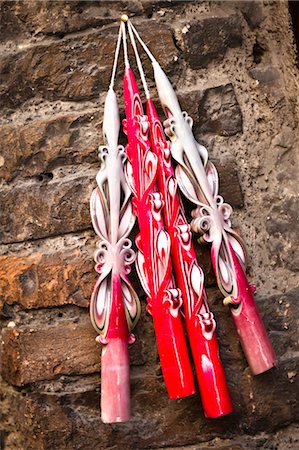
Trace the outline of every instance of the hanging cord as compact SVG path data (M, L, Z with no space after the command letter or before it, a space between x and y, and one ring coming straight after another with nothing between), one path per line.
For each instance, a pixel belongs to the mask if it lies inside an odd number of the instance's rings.
M150 51L149 49L141 38L135 27L133 25L129 19L128 22L129 30L132 29L137 39L147 54L150 59L152 63L157 62L153 55Z
M128 56L127 47L126 28L124 23L128 21L128 17L125 15L124 14L121 18L121 26L123 41L124 57L125 63L125 67L128 68L130 67Z
M116 72L120 48L121 42L122 33L122 29L120 25L119 29L118 38L115 53L114 62L111 77L109 88L109 89L113 89L114 85Z
M141 61L136 44L136 43L132 29L132 26L130 21L127 22L131 44L134 50L136 60L140 75L144 90L147 99L149 99L150 95L145 76Z

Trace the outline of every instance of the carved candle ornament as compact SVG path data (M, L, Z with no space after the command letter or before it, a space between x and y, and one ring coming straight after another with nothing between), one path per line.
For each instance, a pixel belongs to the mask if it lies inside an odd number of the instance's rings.
M149 123L149 133L152 151L156 155L158 164L157 179L157 185L162 197L164 205L162 211L166 230L169 235L171 243L171 256L177 283L182 295L184 316L186 327L196 371L204 412L207 417L218 417L232 412L232 406L227 386L223 367L220 360L217 340L215 332L216 324L213 313L210 311L204 285L204 274L196 259L190 228L187 222L170 158L170 146L165 137L163 129L149 92L136 45L131 25L129 20L128 25L130 36L147 99L146 104L146 110Z
M118 139L120 128L119 110L113 86L119 49L121 41L121 30L120 30L110 88L107 94L104 109L103 132L106 145L99 148L99 154L101 166L96 178L97 187L92 194L90 204L91 216L94 229L100 238L98 249L95 253L96 270L100 276L94 287L91 299L90 310L91 321L94 327L99 334L97 341L103 344L101 363L101 413L102 421L108 423L128 421L130 417L130 386L128 345L134 342L134 336L131 332L138 320L140 313L140 304L136 294L127 277L130 270L130 265L135 261L135 254L131 248L132 244L128 237L134 224L135 220L130 199L131 194L124 175L124 166L126 162L126 154L123 146L118 145Z
M124 41L125 62L124 85L124 98L126 118L123 123L128 142L126 149L129 161L126 168L126 175L133 194L133 203L139 226L140 233L135 241L138 247L137 262L137 270L144 289L148 297L147 309L153 319L159 356L163 375L168 392L170 398L179 398L195 393L194 381L180 312L182 301L181 292L175 285L172 273L170 237L164 227L162 212L164 205L163 197L157 186L158 158L152 151L149 139L149 122L144 113L136 81L129 64L126 48L126 38L125 23L122 22Z
M164 124L166 134L171 140L171 154L178 164L176 168L176 178L182 192L196 207L191 224L192 230L202 235L202 239L211 244L211 257L219 288L225 297L224 304L229 306L245 354L253 374L259 374L273 367L277 361L253 297L255 286L250 286L245 275L246 257L245 246L242 239L234 231L231 226L230 217L232 210L231 206L223 201L222 197L218 193L218 175L214 166L208 159L208 153L205 147L196 142L192 130L193 120L186 112L182 112L176 95L167 77L154 57L141 39L135 28L131 25L136 36L151 60L159 98L167 119Z

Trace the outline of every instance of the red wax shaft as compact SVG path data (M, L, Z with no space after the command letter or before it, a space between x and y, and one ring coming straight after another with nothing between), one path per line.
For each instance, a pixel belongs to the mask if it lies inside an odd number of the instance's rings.
M219 355L217 339L213 330L209 333L209 327L213 327L214 321L211 314L208 318L209 311L204 288L198 296L192 285L191 275L192 267L197 264L195 251L193 247L189 225L186 220L180 197L176 189L176 184L168 147L160 121L152 101L147 99L147 114L150 124L150 133L152 149L159 159L158 186L163 195L165 206L163 210L164 221L171 240L171 249L173 265L178 285L182 292L183 304L186 326L196 370L198 383L205 415L211 418L218 417L232 412L232 405L229 394L224 371ZM203 284L203 273L198 268L197 275L202 277Z
M170 398L177 398L187 396L195 392L194 381L185 337L180 314L176 305L172 305L168 294L174 287L172 276L172 270L170 258L165 254L165 249L158 251L158 239L163 233L164 241L168 239L164 229L164 225L159 208L153 205L154 199L152 195L157 193L155 183L155 156L151 154L150 144L147 137L148 122L144 114L135 78L130 68L126 68L124 78L124 96L126 115L126 131L128 138L127 154L132 167L132 176L134 183L134 204L138 219L140 234L137 244L144 256L145 264L146 282L149 293L149 310L153 317L159 355L164 379ZM164 274L162 259L166 258Z

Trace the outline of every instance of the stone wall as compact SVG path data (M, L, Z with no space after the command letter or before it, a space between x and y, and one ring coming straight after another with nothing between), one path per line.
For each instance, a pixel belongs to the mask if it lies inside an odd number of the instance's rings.
M4 449L72 450L185 448L196 449L298 449L299 406L295 396L298 391L298 268L298 113L295 57L292 31L287 2L145 1L5 1L1 2L2 39L1 43L2 65L0 134L1 138L0 171L1 180L0 251L0 275L2 322L2 416ZM131 348L132 420L125 424L107 425L101 424L99 406L100 384L100 352L88 314L88 303L96 274L92 266L96 239L90 223L88 202L98 168L97 147L102 142L101 127L104 99L110 76L119 18L124 11L133 18L134 23L176 86L182 105L194 119L195 135L208 149L220 172L222 196L235 208L233 222L247 241L249 253L249 276L258 286L256 298L279 360L277 368L258 377L251 376L228 311L223 305L210 265L208 248L197 248L205 269L210 302L217 319L220 349L234 405L234 414L217 420L205 420L198 395L176 401L169 400L162 380L151 319L145 312L145 298L133 270L132 280L143 302L143 314L136 330L137 341ZM117 89L121 94L121 69L117 81ZM151 76L150 66L146 63L147 74Z

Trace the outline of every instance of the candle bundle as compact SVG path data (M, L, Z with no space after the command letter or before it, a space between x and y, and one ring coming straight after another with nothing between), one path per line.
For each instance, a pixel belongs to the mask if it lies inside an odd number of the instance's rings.
M91 301L91 317L102 343L107 344L102 353L102 419L107 422L124 421L129 419L129 362L127 345L134 340L130 332L138 319L140 307L135 293L126 276L134 256L128 236L134 223L133 211L138 218L139 234L136 239L137 253L136 266L139 277L147 296L147 311L152 315L162 372L170 398L179 398L195 393L194 382L185 331L190 345L204 412L207 417L218 417L232 412L232 407L215 333L216 323L205 292L203 272L197 260L193 246L190 226L187 222L178 188L196 207L191 224L192 230L201 234L204 240L211 243L211 257L219 288L225 297L224 304L229 304L243 349L253 373L257 374L269 369L275 364L275 356L253 298L253 287L249 285L245 273L246 254L243 242L230 226L231 207L218 195L218 176L215 168L208 158L207 150L196 142L192 132L192 119L181 110L175 93L165 74L127 17L122 17L111 83L106 100L103 129L107 144L102 150L103 166L97 177L98 188L92 194L91 207L94 228L101 239L96 257L96 269L101 275L95 286ZM127 160L124 167L125 156L123 148L117 145L119 130L119 116L113 85L122 35L125 65L124 78L124 99L126 118L123 123L128 142L126 149ZM135 36L152 62L158 94L166 116L165 133L151 98L135 40ZM135 78L130 66L127 49L127 27L146 97L146 116L143 107ZM171 156L178 162L175 173L171 161ZM129 187L133 195L132 206L129 201ZM167 142L165 134L172 140Z

